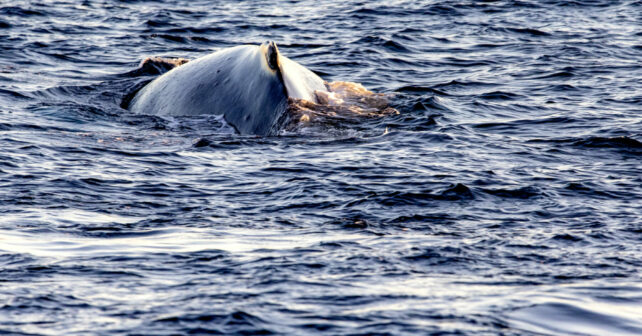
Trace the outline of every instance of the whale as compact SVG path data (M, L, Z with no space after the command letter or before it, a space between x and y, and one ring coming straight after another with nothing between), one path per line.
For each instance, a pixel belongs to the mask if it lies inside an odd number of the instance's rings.
M318 103L317 93L329 91L326 84L318 75L296 62L280 54L276 42L268 41L260 45L243 45L220 50L178 66L156 78L139 90L130 101L128 109L135 113L163 116L221 115L239 134L266 136L275 135L286 117L289 99L293 98Z

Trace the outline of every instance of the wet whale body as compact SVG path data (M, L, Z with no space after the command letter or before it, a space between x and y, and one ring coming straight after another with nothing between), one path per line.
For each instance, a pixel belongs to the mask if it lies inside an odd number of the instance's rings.
M266 42L259 46L245 45L224 49L186 63L171 70L149 83L136 94L128 106L131 111L138 113L167 116L222 114L227 122L241 134L270 135L275 133L286 114L289 98L303 99L317 103L316 91L327 91L324 81L310 70L280 54L275 42Z

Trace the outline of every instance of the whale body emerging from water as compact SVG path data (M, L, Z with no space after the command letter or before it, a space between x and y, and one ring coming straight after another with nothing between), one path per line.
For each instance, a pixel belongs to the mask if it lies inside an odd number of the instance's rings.
M226 121L241 134L270 135L275 133L288 107L288 98L302 99L318 103L315 91L328 92L324 81L310 70L280 54L275 42L266 42L259 46L245 45L224 49L186 63L171 70L146 85L134 97L128 106L131 111L138 113L169 116L215 114L223 115Z

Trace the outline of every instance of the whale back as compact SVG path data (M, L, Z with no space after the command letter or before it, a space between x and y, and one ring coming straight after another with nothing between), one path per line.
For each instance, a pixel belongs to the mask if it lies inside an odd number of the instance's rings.
M318 103L315 91L327 91L324 81L318 76L308 69L284 56L279 57L280 65L280 69L283 76L283 80L289 97L293 98L304 99L316 103Z
M269 135L273 133L287 109L288 97L305 99L316 102L315 90L326 90L323 80L299 64L280 55L274 43L270 42L257 46L245 45L222 50L197 59L175 68L152 81L137 93L128 107L132 112L168 116L214 114L223 114L226 121L242 134Z

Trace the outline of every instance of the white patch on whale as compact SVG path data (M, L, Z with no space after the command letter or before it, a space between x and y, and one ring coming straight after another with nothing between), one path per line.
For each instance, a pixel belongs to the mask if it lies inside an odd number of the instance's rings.
M274 133L288 108L288 98L300 99L318 103L315 91L326 92L327 88L321 78L301 65L279 54L278 49L272 41L258 46L246 45L225 49L194 60L174 68L146 85L134 97L128 106L132 112L165 116L216 114L224 115L226 121L242 134L270 135Z

